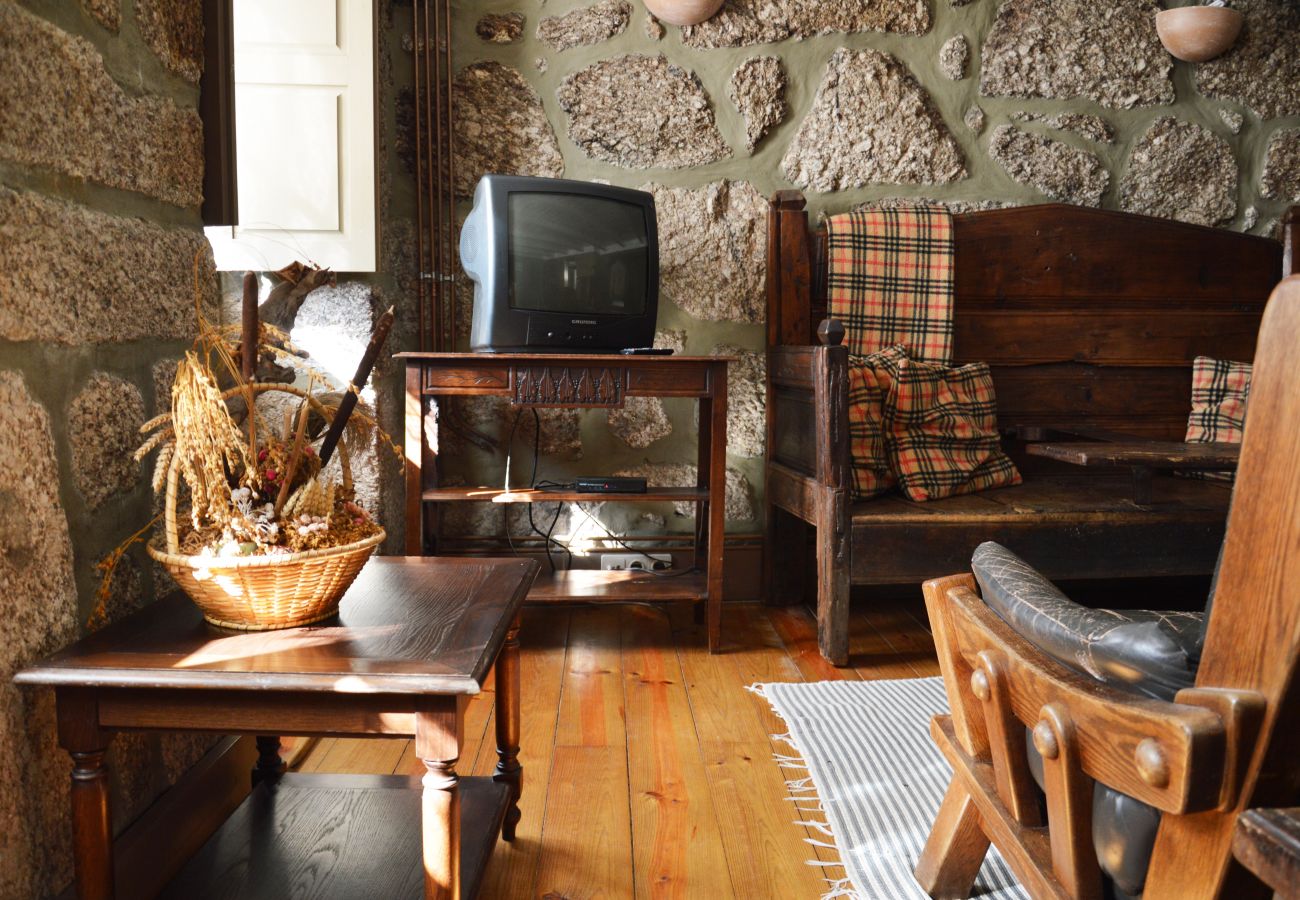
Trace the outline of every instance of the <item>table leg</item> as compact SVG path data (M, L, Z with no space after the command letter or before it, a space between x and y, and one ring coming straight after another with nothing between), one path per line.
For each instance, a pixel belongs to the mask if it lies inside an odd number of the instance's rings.
M695 547L693 565L698 571L707 573L709 553L709 531L708 527L710 503L698 500L695 504L694 542ZM705 625L708 605L706 600L693 603L693 620L696 625ZM708 471L701 452L699 472L703 473ZM702 424L700 441L706 441L708 429ZM702 473L697 480L697 486L703 486L705 477ZM701 424L706 420L701 414Z
M423 367L413 361L407 361L405 374L406 388L404 417L405 427L405 438L404 443L406 504L405 517L405 553L412 556L425 554L423 526L425 513L421 499L424 478L422 468L425 443L423 428L423 402L421 380Z
M492 780L509 785L510 799L502 826L502 838L513 842L521 813L518 805L522 790L522 766L518 759L520 727L520 651L519 636L520 620L517 614L507 633L506 640L496 662L496 676L495 719L498 761Z
M707 463L703 456L706 452L709 472L709 485L707 565L708 642L710 653L719 652L721 645L721 614L724 585L723 572L723 558L725 539L726 453L727 437L727 370L723 365L711 378L712 395L708 403L701 403L701 441L705 439L704 418L707 412L711 419L707 432L707 446L701 445L700 469Z
M422 839L426 900L461 900L460 852L461 836L461 817L458 775L455 768L459 756L463 720L461 698L453 698L453 709L416 714L416 754L424 763L427 771L423 777L422 820Z
M93 696L81 691L59 691L57 702L60 745L71 754L73 762L70 797L76 894L79 900L113 900L115 888L109 791L109 772L104 760L111 734L98 728L98 707Z
M255 740L258 753L258 757L251 774L253 787L265 781L274 782L286 771L286 765L280 754L280 736L272 736L258 735Z

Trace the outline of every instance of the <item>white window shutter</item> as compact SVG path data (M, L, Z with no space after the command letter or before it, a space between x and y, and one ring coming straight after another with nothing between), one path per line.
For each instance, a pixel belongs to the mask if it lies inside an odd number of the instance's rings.
M376 187L374 147L374 25L372 0L233 0L238 225L206 228L220 270L275 270L298 260L346 272L370 272L376 269Z

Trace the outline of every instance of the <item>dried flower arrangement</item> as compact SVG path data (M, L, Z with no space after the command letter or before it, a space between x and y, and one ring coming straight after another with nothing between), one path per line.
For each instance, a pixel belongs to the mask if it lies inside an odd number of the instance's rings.
M288 627L331 616L341 595L385 534L354 498L349 449L377 435L400 456L400 449L355 405L394 320L391 309L381 317L352 381L342 393L324 391L325 376L301 362L307 355L293 345L279 322L289 327L307 294L328 279L329 271L296 265L278 273L283 280L259 311L257 278L250 272L245 278L242 323L229 326L211 324L198 301L198 265L196 261L198 338L179 364L172 388L172 410L146 422L140 431L150 436L134 455L138 462L156 450L152 488L166 493L164 541L148 548L215 624L240 628ZM271 422L256 398L274 391L297 399L297 408L284 411L283 422ZM112 567L135 537L108 558L100 600L102 610ZM309 373L306 389L292 385L300 367ZM178 515L182 482L188 499L188 515ZM326 468L337 448L340 456L338 470Z

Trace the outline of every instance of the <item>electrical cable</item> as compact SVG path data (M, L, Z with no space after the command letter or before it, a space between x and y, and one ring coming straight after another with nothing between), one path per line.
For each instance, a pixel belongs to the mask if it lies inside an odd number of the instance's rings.
M531 530L537 535L544 538L548 563L552 574L557 571L551 549L552 543L566 553L566 569L572 570L572 551L568 545L552 537L563 507L562 502L557 502L555 512L547 531L543 532L536 524L533 517L533 504L528 504L528 519ZM531 408L534 422L533 464L529 487L536 490L540 451L540 433L541 429L540 416L535 406Z
M564 504L558 501L549 528L543 532L533 519L533 504L527 504L529 525L533 533L543 538L549 566L552 573L557 571L553 557L552 544L566 553L566 569L572 570L573 554L570 545L552 537ZM530 490L572 490L575 482L537 481L540 453L540 417L536 408L531 408L534 424L533 455ZM653 563L662 562L645 551L630 546L626 541L614 535L576 500L573 505L590 521L599 527L604 533L604 537L630 553L641 556ZM513 448L513 443L520 417L524 413L522 409L517 412L512 424L507 450L505 492L510 492L509 477ZM693 565L684 569L668 572L647 568L640 571L660 578L674 578L697 573L701 570ZM507 515L506 535L512 554L519 555L513 543Z
M642 556L653 563L662 562L646 552L632 547L622 539L610 533L609 529L582 507L581 502L575 502L575 506L591 521L604 531L604 537L612 541L630 553ZM651 568L640 570L646 573L661 578L674 578L696 573L700 571L695 565L686 568L669 572L659 571Z
M505 478L503 488L507 495L510 491L510 472L514 437L522 410L518 410L513 421L507 446ZM504 517L504 529L509 548L513 556L520 556L513 542L510 527L508 510Z

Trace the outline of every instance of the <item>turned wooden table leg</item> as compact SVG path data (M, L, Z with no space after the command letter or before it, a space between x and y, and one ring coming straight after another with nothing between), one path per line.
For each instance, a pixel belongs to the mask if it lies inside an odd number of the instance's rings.
M463 698L446 698L451 707L416 715L416 755L424 762L422 809L422 841L426 900L461 900L461 809L458 777L455 767L459 757L463 719Z
M510 800L502 826L502 838L513 842L521 815L518 805L522 790L522 767L518 759L520 728L520 649L519 638L520 618L516 616L508 630L506 640L496 663L496 739L499 760L493 777L493 781L508 784L510 792Z
M60 690L57 696L59 743L71 756L73 761L70 798L76 892L78 900L112 900L115 891L108 770L104 758L112 734L98 727L98 705L93 695L81 690Z
M260 735L255 738L258 752L258 757L251 774L253 787L265 781L273 782L285 773L287 767L280 754L280 736L270 736Z

